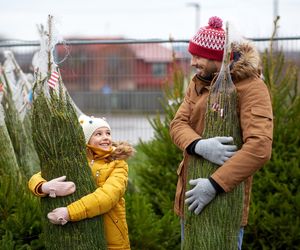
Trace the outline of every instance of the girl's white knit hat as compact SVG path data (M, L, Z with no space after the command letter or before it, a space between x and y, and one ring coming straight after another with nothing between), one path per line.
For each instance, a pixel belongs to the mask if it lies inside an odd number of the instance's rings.
M105 118L96 118L92 116L80 115L79 120L80 123L83 129L84 134L85 138L85 141L87 144L95 130L101 127L105 127L111 130L110 126L109 125L106 121Z

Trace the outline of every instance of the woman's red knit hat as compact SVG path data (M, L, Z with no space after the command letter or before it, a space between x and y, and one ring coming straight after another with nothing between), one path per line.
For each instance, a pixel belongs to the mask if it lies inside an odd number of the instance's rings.
M189 44L189 52L194 55L208 59L219 61L222 61L224 49L225 41L225 32L222 28L222 19L218 17L214 16L209 19L208 26L202 27L190 41Z

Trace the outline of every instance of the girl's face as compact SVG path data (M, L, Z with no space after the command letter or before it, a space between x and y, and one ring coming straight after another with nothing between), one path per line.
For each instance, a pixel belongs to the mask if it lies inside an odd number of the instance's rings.
M97 129L96 129L92 135L88 143L89 144L92 146L100 148L104 150L108 150L110 149L112 145L112 141L111 132L107 127L101 127Z

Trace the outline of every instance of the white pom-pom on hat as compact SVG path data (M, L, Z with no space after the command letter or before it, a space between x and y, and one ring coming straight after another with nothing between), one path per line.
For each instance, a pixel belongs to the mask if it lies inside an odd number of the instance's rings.
M92 116L80 115L79 120L79 122L82 127L84 133L85 139L85 141L87 144L95 130L101 127L105 127L111 130L111 129L105 118L96 118Z

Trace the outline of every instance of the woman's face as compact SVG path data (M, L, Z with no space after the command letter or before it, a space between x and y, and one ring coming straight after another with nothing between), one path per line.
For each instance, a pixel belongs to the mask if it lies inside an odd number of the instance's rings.
M88 143L89 144L92 146L100 148L104 150L108 150L110 149L112 145L112 141L111 132L107 127L101 127L97 129L96 129L92 135Z

